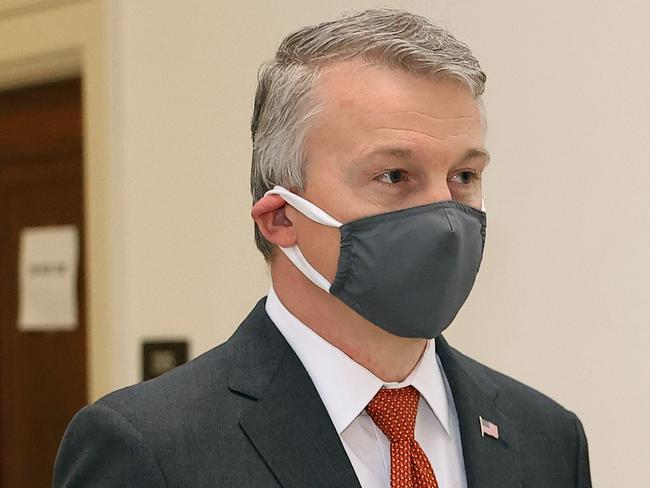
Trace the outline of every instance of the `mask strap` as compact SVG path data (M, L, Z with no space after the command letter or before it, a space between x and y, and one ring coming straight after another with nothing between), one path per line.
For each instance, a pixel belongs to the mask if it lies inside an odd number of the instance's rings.
M304 256L297 245L294 245L290 247L279 247L280 249L287 257L302 273L302 274L314 284L328 293L332 284L310 264Z
M304 215L319 224L331 227L338 228L344 225L332 217L314 204L278 185L273 188L264 194L266 195L276 195L280 196L289 204ZM317 286L328 293L332 284L309 263L297 245L289 247L280 247L280 249L304 276Z
M486 200L482 199L482 205L481 210L482 212L486 212L485 201Z
M274 188L266 192L265 195L279 195L289 204L295 208L304 215L317 223L327 226L337 228L341 227L343 224L309 201L293 193L281 186L277 185Z

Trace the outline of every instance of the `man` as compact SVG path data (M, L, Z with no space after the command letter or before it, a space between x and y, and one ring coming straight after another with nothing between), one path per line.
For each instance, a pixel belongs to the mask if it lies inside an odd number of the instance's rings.
M591 487L585 435L576 416L539 393L481 365L450 347L441 335L468 296L481 261L485 235L485 214L482 209L481 177L489 158L484 145L485 121L480 100L486 78L469 49L444 30L413 14L389 10L373 10L303 29L284 39L273 61L261 71L252 123L253 157L251 181L256 242L270 265L273 285L266 299L261 300L228 342L158 379L113 393L78 413L65 434L55 468L55 486L220 487L444 487Z

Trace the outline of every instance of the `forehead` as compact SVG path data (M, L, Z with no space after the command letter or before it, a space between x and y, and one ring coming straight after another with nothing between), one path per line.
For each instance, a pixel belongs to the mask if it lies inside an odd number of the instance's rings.
M379 123L384 115L394 116L400 114L417 115L431 122L442 122L451 123L465 119L480 120L481 116L478 103L468 88L459 81L450 78L434 80L399 69L355 58L351 60L332 64L323 69L314 90L316 98L325 105L323 111L325 116L333 114L338 118L345 116L364 116L380 117Z
M355 59L329 66L323 70L313 93L324 106L313 120L306 143L307 154L310 166L308 172L312 174L316 166L325 165L322 170L339 170L380 147L403 148L423 160L440 162L456 160L460 154L484 146L484 130L478 103L469 90L458 81L450 79L434 80L418 76L402 70Z

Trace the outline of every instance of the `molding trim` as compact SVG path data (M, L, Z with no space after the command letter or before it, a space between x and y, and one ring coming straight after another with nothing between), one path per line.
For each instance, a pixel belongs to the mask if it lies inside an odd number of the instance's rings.
M82 53L80 48L69 48L63 50L44 52L34 56L8 61L0 61L0 90L20 87L38 83L44 83L82 74Z
M86 0L0 0L0 21L7 17L12 17L17 15L21 15L49 8L56 7Z

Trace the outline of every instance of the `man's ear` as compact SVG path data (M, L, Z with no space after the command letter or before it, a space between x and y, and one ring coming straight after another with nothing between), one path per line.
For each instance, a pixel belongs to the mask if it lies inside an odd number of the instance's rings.
M285 209L286 203L283 198L277 195L266 195L256 202L251 211L251 215L263 236L271 243L281 247L292 247L296 242L296 237L293 224L285 215Z

